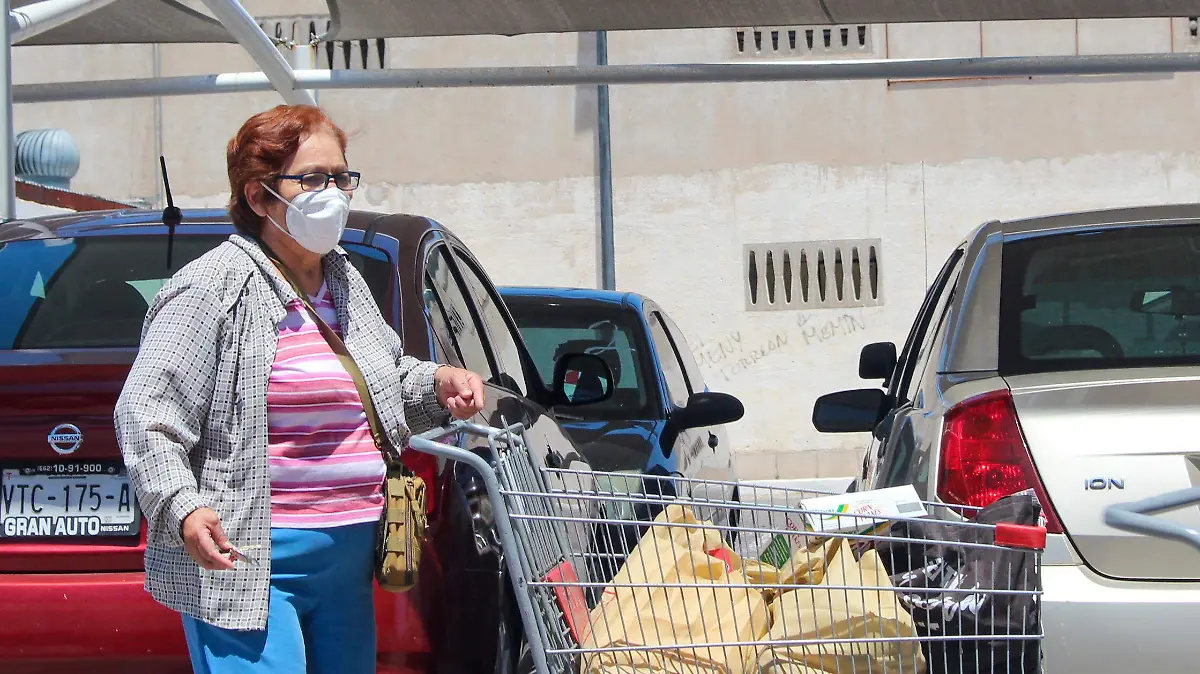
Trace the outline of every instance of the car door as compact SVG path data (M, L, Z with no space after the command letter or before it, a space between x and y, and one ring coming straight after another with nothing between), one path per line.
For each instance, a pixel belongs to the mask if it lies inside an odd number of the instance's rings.
M503 393L496 412L499 416L490 422L493 427L520 422L526 427L526 440L536 466L548 468L545 487L556 493L578 494L594 491L590 466L545 406L531 399L530 394L542 394L546 389L516 327L498 293L479 264L462 245L451 245L457 273L473 302L493 358L493 385ZM548 496L533 506L543 508L542 513L565 517L560 524L569 531L569 538L562 542L580 552L588 547L593 532L582 523L596 513L594 502L576 498L556 498ZM532 550L535 556L546 553L539 561L545 570L559 562L552 550ZM550 499L557 508L551 509Z
M498 671L497 664L511 659L512 640L496 636L505 631L506 596L502 560L494 535L492 513L483 479L466 464L452 463L446 467L461 490L444 493L443 512L436 525L457 529L446 534L434 530L431 535L448 539L444 573L443 620L433 640L436 644L437 669L444 671ZM447 243L439 241L425 249L421 268L422 300L438 354L444 362L477 372L486 381L485 406L480 415L485 423L498 423L501 416L512 416L508 392L495 385L495 356L486 340L478 312L454 267ZM487 445L478 438L464 435L446 440L490 459ZM495 608L485 611L472 608L474 602L483 601ZM459 543L464 540L473 541L474 545Z
M928 408L936 405L936 401L926 401L919 391L927 373L929 363L933 358L933 347L940 335L945 316L961 273L965 251L961 246L951 253L931 285L914 322L888 384L887 399L891 407L874 433L867 457L867 483L872 489L909 484L917 485L919 492L927 483L927 475L921 473L927 466L923 453L918 452L918 428L927 424L924 415Z
M709 479L732 482L736 480L732 452L724 424L695 428L695 435L702 441L702 446L687 445L703 459L700 471ZM680 366L689 396L693 394L710 391L682 331L666 312L659 307L654 307L653 312L660 319L672 351Z
M689 497L698 500L725 500L731 496L724 486L710 481L722 479L729 465L718 467L710 437L719 439L708 426L681 430L672 444L670 455L675 471L687 479L679 481ZM644 308L652 345L663 379L661 385L663 399L667 406L668 418L672 410L685 407L693 393L704 390L702 379L697 376L695 387L689 379L679 345L687 343L675 338L679 330L656 304L646 301ZM697 516L708 519L716 518L720 525L728 514L728 509L720 510L704 508L697 510Z
M536 432L540 445L545 451L544 460L549 467L573 470L587 470L588 466L571 441L544 407L530 399L530 392L546 391L547 383L542 381L507 310L493 284L488 280L481 267L463 247L454 246L455 261L479 311L487 338L496 355L497 385L514 395L513 400L521 405L520 421Z
M736 474L733 455L724 425L714 425L694 428L684 432L676 443L676 450L688 452L690 465L685 475L703 480L692 487L692 498L728 501L737 499ZM656 305L649 303L652 325L655 320L660 324L670 349L668 356L673 356L682 375L688 396L710 390L707 385L682 332L666 312ZM722 520L729 511L716 511L710 515Z

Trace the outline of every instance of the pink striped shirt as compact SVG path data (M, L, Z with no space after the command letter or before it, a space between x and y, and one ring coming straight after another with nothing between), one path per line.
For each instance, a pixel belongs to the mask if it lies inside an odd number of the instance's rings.
M383 508L381 485L386 472L383 460L372 439L361 400L354 383L298 299L287 307L287 317L279 324L279 341L267 391L269 469L271 482L271 522L273 527L300 528L322 528L377 521ZM341 331L330 291L323 285L317 297L310 298L319 315L340 335Z

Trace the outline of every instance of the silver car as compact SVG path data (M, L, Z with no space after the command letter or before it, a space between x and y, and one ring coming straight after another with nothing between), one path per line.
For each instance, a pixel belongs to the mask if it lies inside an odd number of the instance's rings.
M1044 651L1047 672L1190 674L1196 671L1200 644L1191 637L1200 621L1200 552L1181 543L1119 531L1103 523L1106 506L1200 485L1200 204L1070 214L982 225L954 249L932 284L902 349L890 343L867 345L860 356L859 376L884 382L883 387L833 393L818 399L812 419L819 431L873 433L857 489L913 484L930 501L979 506L1032 487L1043 503L1050 540L1044 560ZM1160 516L1200 529L1200 508L1193 507Z

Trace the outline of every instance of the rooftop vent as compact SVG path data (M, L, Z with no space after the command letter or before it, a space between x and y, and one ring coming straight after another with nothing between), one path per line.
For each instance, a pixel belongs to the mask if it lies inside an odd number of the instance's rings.
M37 129L19 132L15 138L15 177L24 181L58 189L69 189L71 180L77 174L80 164L80 150L72 136L64 129Z

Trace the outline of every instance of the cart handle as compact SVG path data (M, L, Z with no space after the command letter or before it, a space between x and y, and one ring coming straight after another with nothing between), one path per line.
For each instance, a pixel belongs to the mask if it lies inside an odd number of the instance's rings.
M1120 530L1179 541L1200 549L1200 532L1194 527L1182 525L1153 517L1153 515L1174 510L1193 505L1200 504L1200 486L1148 498L1135 502L1112 505L1105 509L1104 521L1107 525Z

